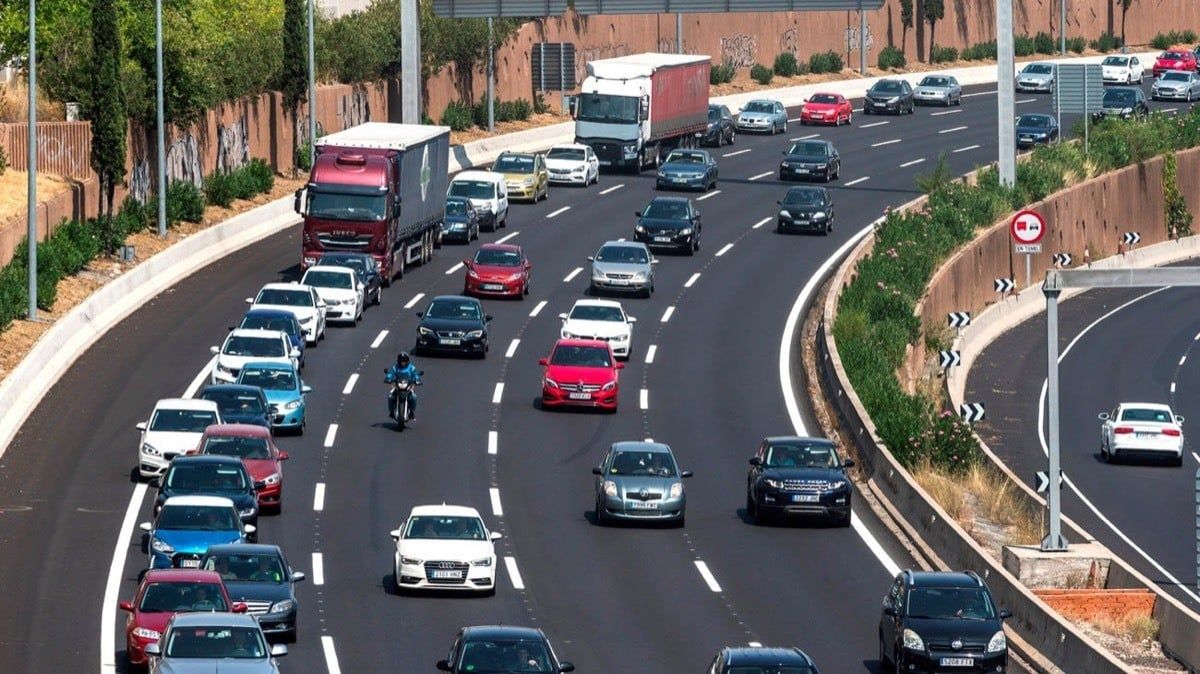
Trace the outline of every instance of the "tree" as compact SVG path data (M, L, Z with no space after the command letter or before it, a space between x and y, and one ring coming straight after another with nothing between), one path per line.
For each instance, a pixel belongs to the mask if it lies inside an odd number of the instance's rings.
M902 27L902 32L901 51L903 51L905 46L907 31L913 27L913 0L900 0L900 20Z
M1121 44L1123 47L1126 43L1126 35L1125 31L1126 27L1126 14L1135 0L1117 0L1120 5L1122 14L1121 15L1122 22L1121 27Z
M278 76L277 87L282 92L285 109L294 114L301 103L306 99L308 78L307 67L307 0L284 0L284 15L282 39L283 45L283 53L282 66Z
M935 43L934 37L936 24L939 20L943 19L945 15L945 11L944 0L923 0L923 11L925 20L930 24L930 54L932 54Z
M104 245L111 253L116 243L112 227L114 191L116 183L123 181L125 176L127 118L124 92L121 84L121 38L115 0L92 0L92 18L93 75L90 108L87 112L92 124L91 166L98 176L100 184L100 214L104 221Z

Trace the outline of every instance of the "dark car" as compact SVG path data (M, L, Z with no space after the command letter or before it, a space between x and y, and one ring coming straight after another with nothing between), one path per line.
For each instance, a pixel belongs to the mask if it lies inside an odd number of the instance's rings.
M906 570L898 574L884 599L879 629L880 660L886 671L954 672L1003 672L1007 671L1008 655L1003 620L1012 614L1006 610L998 610L984 581L974 572L926 572Z
M258 425L270 429L273 415L264 391L260 387L235 384L208 385L200 394L198 398L212 401L217 404L221 420L225 423Z
M708 108L708 121L706 130L702 139L703 143L719 147L727 143L732 145L736 138L736 130L732 114L726 105L710 104Z
M679 197L655 197L644 210L634 214L639 218L635 228L635 240L651 247L670 247L680 249L692 256L699 249L701 236L701 223L700 212L695 208L690 199Z
M803 178L821 178L825 183L840 176L840 155L831 142L820 140L806 140L795 142L785 153L779 167L779 180Z
M469 199L465 197L448 196L446 202L445 217L442 230L443 240L460 242L465 244L479 237L480 227L480 217Z
M726 647L720 651L706 671L710 674L819 674L817 667L810 657L798 648L756 647Z
M707 150L676 149L670 152L657 172L656 189L679 188L706 191L717 186L718 170L716 162Z
M324 254L317 262L317 266L333 266L346 267L354 270L357 274L359 279L365 286L365 304L380 305L382 289L385 282L380 273L378 263L371 255L364 253L337 252Z
M252 309L244 315L240 325L229 330L238 329L276 330L287 334L292 348L300 350L299 364L302 368L305 363L306 341L303 329L294 313L289 311L269 309Z
M789 189L783 200L777 202L780 208L777 223L777 231L781 233L792 230L815 231L825 235L833 230L834 205L829 191L822 187L798 186Z
M517 672L534 672L553 673L574 671L574 665L569 662L559 660L542 629L516 626L472 626L460 629L445 660L437 661L436 668L441 671L463 674L474 672L498 673Z
M228 498L233 502L243 523L257 526L259 514L256 491L258 487L239 458L219 455L187 455L177 457L173 460L162 477L151 480L151 485L158 488L155 504L155 515L170 497L198 495Z
M827 439L800 437L768 437L761 442L754 456L749 460L750 468L747 477L746 505L747 513L755 523L762 523L770 516L818 516L832 519L838 526L849 526L851 521L851 487L844 469L854 465L853 460L840 458L833 443Z
M493 317L484 313L483 307L479 300L464 296L446 295L433 298L425 310L416 314L420 319L417 329L418 335L414 350L419 353L436 352L469 354L484 358L488 349L488 324Z
M232 601L244 603L249 614L255 616L268 638L277 637L289 643L296 640L298 604L293 585L305 579L305 574L292 569L278 546L261 544L226 544L209 547L199 567L219 574Z
M1059 126L1057 121L1052 115L1044 114L1027 114L1019 117L1016 121L1016 142L1018 147L1026 148L1041 144L1048 144L1059 138Z
M914 90L907 81L898 79L880 79L866 93L863 110L865 114L875 114L888 112L899 114L912 114L915 109Z
M1144 93L1140 87L1112 87L1105 91L1102 101L1102 111L1093 114L1093 121L1108 117L1119 117L1127 119L1137 116L1145 116L1149 114L1149 107Z

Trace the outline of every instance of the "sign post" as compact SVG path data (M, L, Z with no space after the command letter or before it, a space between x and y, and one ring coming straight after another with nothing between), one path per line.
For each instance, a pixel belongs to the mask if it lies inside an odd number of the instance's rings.
M1026 255L1026 288L1031 284L1031 255L1041 252L1041 240L1045 233L1046 227L1044 219L1036 212L1029 210L1023 210L1015 214L1010 224L1010 233L1015 246L1015 253Z

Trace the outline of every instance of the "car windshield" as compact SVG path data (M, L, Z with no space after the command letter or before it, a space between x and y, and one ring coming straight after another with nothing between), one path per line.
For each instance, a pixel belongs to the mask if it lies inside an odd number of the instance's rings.
M993 619L995 615L990 596L983 588L977 587L951 588L917 588L910 589L907 610L908 617L935 619L965 619L982 620Z
M827 144L819 142L798 142L793 145L787 153L791 155L814 156L826 156L827 152Z
M1121 411L1121 420L1126 421L1149 422L1162 423L1171 423L1173 420L1168 410L1143 408L1128 408Z
M242 492L248 488L241 465L236 463L236 468L230 465L208 464L177 463L171 466L163 480L163 485L173 490L211 492L215 493Z
M633 123L638 121L639 105L639 98L632 96L624 96L593 94L585 94L580 96L577 120L584 122L609 123Z
M237 514L231 507L217 506L201 506L167 505L160 511L155 529L164 530L229 531L235 531L240 530Z
M269 656L260 628L254 627L235 627L215 626L211 627L179 626L171 630L166 639L166 646L163 653L168 659L263 659Z
M609 350L598 346L568 345L560 345L555 348L550 361L551 365L558 365L582 367L601 367L608 368L612 366Z
M766 101L751 101L744 107L742 111L745 112L770 113L774 111L774 107L773 103Z
M463 647L463 653L457 671L478 674L507 674L515 672L553 672L548 651L542 642L530 640L468 640Z
M617 476L635 476L672 477L676 476L677 470L672 456L668 452L654 451L614 451L609 466L607 474Z
M448 193L451 196L455 196L476 199L491 199L495 197L495 184L491 182L474 180L456 180L451 183Z
M282 357L286 355L281 339L269 337L254 337L233 335L227 340L222 351L223 355L247 357Z
M809 99L808 103L823 104L834 104L839 102L837 96L829 94L815 94Z
M446 300L432 302L425 313L425 318L442 319L475 320L481 319L481 311L477 304L468 301Z
M813 674L813 670L809 667L796 665L777 665L759 666L736 666L728 668L724 670L725 674Z
M784 204L791 205L817 205L824 204L825 200L823 192L818 189L806 188L795 188L788 191L784 200Z
M229 456L253 460L264 460L272 458L267 439L259 437L213 436L207 437L201 450L202 454Z
M169 612L174 613L208 611L224 611L228 610L220 585L213 583L183 582L156 582L147 585L138 606L139 611L145 613L154 613Z
M708 111L708 121L719 121L721 118L721 113L719 108L712 108L710 107Z
M202 399L216 402L222 415L231 414L261 414L266 411L261 398L257 394L247 392L243 390L214 389L207 389L202 394Z
M527 155L503 155L494 162L493 170L499 173L531 173L534 171L535 163L533 156Z
M673 219L688 219L688 205L686 202L677 200L653 200L647 207L643 213L643 217L650 218ZM637 250L632 247L631 250Z
M1126 66L1128 63L1128 57L1110 56L1103 60L1102 65L1109 66Z
M555 159L575 161L583 161L585 158L585 150L577 148L552 148L546 155L547 159Z
M1052 67L1045 64L1032 64L1025 67L1022 72L1030 74L1050 74L1052 71Z
M350 274L339 272L322 270L318 267L306 272L302 280L302 284L316 287L342 289L353 289L352 278Z
M477 264L482 265L512 267L517 267L521 265L522 261L522 257L520 253L513 250L484 248L477 251L474 261Z
M265 390L286 390L290 391L296 389L296 377L294 373L288 370L247 368L241 372L238 382L240 384L260 387Z
M781 443L768 445L764 459L764 465L769 468L837 468L841 465L834 448L826 444L814 443Z
M940 76L927 76L920 81L920 86L939 87L947 87L951 85L948 78Z
M267 305L304 307L313 307L313 301L309 291L301 289L286 289L269 288L261 290L254 304Z
M446 215L464 216L468 214L469 210L468 206L469 202L458 200L448 200L446 206Z
M308 215L314 218L347 221L381 221L385 219L387 210L385 193L368 194L329 192L310 188L308 198Z
M614 246L604 246L600 249L595 257L596 261L601 262L614 263L645 264L649 262L648 252L640 246L634 246L616 245Z
M202 433L207 426L217 423L217 415L211 410L158 409L154 414L148 428L152 431Z
M1109 89L1104 93L1103 101L1105 104L1118 103L1132 103L1136 101L1136 95L1133 90L1125 89Z
M481 541L486 539L485 531L482 521L476 517L462 516L413 516L409 520L405 529L403 539L436 539Z
M271 330L283 332L290 335L299 335L299 326L291 316L270 316L248 315L244 317L239 329L248 329Z
M276 554L238 554L222 553L208 556L204 563L203 569L217 572L225 581L244 582L257 582L281 584L289 580L285 574L281 559Z
M603 305L577 305L571 311L569 318L577 320L624 322L625 318L623 312L619 307Z
M1168 72L1163 75L1161 79L1167 81L1176 81L1185 82L1191 79L1191 74L1180 72Z
M1017 125L1021 127L1034 128L1046 128L1050 126L1050 118L1042 115L1024 115L1018 120Z
M706 164L706 159L704 154L696 152L684 152L676 151L669 154L665 163L690 164Z
M878 93L898 93L902 91L902 86L900 82L896 81L888 81L878 81L872 90Z

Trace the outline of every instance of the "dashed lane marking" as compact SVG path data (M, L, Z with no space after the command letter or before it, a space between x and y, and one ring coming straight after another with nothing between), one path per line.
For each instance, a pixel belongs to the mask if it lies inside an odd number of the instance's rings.
M352 392L359 378L359 373L354 373L349 376L348 380L343 389L342 392L343 395L350 395Z
M338 429L338 424L334 423L329 425L324 441L323 445L328 448L333 446L335 441Z
M388 330L382 330L378 335L375 340L371 343L370 348L375 349L379 347L387 336L389 332Z
M563 283L568 283L578 276L584 269L581 267L577 267L574 269L563 278Z
M711 591L715 593L721 593L722 589L715 577L705 562L695 559L694 564L705 582Z
M622 184L617 185L613 186L599 192L600 195L606 195L623 188L626 185Z
M404 306L405 309L410 309L418 303L426 294L422 292L423 293L418 293L407 302Z

